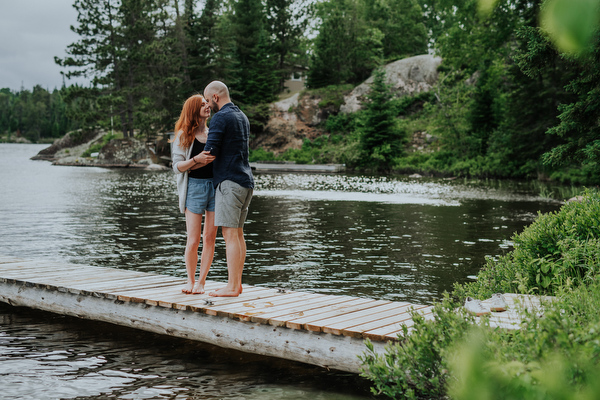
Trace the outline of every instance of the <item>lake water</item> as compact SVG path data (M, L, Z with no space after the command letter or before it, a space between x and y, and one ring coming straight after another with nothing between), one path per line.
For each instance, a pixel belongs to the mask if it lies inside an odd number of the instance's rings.
M467 282L483 265L486 257L497 257L512 249L511 236L533 221L538 213L558 210L560 203L540 197L538 191L526 183L414 179L403 177L371 177L348 175L288 174L257 174L255 192L245 230L248 251L243 283L261 286L427 304L440 298L456 282ZM0 383L4 398L70 399L77 398L161 399L369 399L368 382L348 374L324 371L315 367L219 349L211 346L97 323L3 305L0 305ZM173 172L52 166L48 162L28 160L45 145L0 144L0 254L159 273L184 277L185 220L178 210ZM225 281L227 277L223 239L219 238L209 280Z

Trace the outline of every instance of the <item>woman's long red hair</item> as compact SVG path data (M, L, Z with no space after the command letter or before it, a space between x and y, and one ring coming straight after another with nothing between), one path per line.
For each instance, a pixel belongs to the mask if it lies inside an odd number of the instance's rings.
M175 135L180 137L180 146L183 148L189 148L193 143L196 131L202 122L206 125L206 121L201 119L201 110L203 107L204 98L201 94L196 94L187 99L184 104L179 118L175 125Z

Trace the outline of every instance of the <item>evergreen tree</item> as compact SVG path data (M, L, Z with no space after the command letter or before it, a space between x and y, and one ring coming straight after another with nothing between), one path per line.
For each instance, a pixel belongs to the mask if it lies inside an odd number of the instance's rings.
M235 64L232 74L230 87L233 93L240 96L238 102L245 104L267 103L273 101L276 97L278 86L278 78L276 66L277 59L271 52L271 47L266 28L265 11L261 0L238 0L232 4L232 11L229 17L230 25L231 41L234 45L232 54Z
M405 135L398 127L393 106L390 101L391 97L391 90L385 82L385 70L377 69L373 75L373 81L369 95L365 113L364 124L361 135L361 147L363 156L361 166L367 170L386 171L390 170L393 166L394 159L403 156L403 145L406 139Z
M225 80L225 75L223 71L228 70L226 59L220 57L225 51L221 48L222 42L218 36L221 13L221 2L214 0L206 0L204 6L200 15L198 16L194 8L195 1L191 0L186 0L185 11L185 16L187 21L186 30L189 60L189 72L191 83L188 94L202 92L203 88L211 81L215 79Z
M51 93L39 85L35 85L32 91L24 89L18 92L13 92L6 88L0 90L0 134L6 134L9 138L16 134L32 141L48 138L59 138L69 131L76 128L78 124L69 118L67 106L64 99L67 88L55 89Z
M305 53L302 44L304 35L308 25L309 17L312 7L303 1L291 0L266 0L267 30L270 36L272 49L273 54L277 57L276 65L277 71L279 77L278 92L284 91L284 83L291 75L295 70L295 66L305 67Z
M369 76L372 70L382 62L382 43L383 35L378 29L369 27L363 17L361 5L358 0L331 0L327 2L318 4L316 15L320 18L319 33L315 39L313 53L311 57L307 83L309 87L315 88L344 83L360 83Z
M383 57L385 63L411 56L427 53L427 41L428 43L427 31L423 20L423 12L417 0L363 0L365 11L365 19L368 25L379 30L383 35L382 43Z
M78 13L77 26L71 26L72 30L81 37L78 41L66 47L69 56L63 59L55 58L56 63L68 69L64 74L67 78L81 76L92 77L92 85L96 88L87 92L94 92L97 97L80 102L73 108L73 112L77 112L78 106L88 101L95 101L97 105L81 108L81 116L76 116L76 119L95 124L105 122L111 115L116 114L118 123L126 136L129 130L125 123L127 114L124 101L120 93L125 83L123 62L127 54L122 43L117 17L121 4L118 0L108 0L100 2L92 0L75 0L73 6ZM83 95L81 88L77 87L66 96L69 101L74 101L73 94L78 92ZM96 113L90 118L91 109Z
M574 101L559 105L560 116L559 114L560 123L548 130L548 135L555 135L565 141L552 149L544 155L544 162L549 165L584 167L590 175L589 179L596 182L600 179L600 43L600 32L597 32L595 44L591 53L581 57L576 61L578 73L565 88L576 97Z

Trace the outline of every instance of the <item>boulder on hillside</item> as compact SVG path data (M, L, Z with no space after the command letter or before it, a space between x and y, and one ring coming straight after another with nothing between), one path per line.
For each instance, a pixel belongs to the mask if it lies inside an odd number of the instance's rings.
M71 155L78 156L89 146L89 143L100 139L106 132L100 129L88 130L79 129L66 134L61 138L55 140L52 145L42 150L36 155L31 158L33 160L41 160L54 161L65 156L65 151L69 151Z
M318 105L321 99L309 94L301 95L297 93L292 96L271 105L271 115L263 133L252 138L250 146L254 149L259 148L265 148L277 155L282 153L289 149L301 149L304 139L313 139L321 133L314 127L327 118L326 110L320 109Z
M441 63L442 59L431 55L420 55L396 61L384 66L386 74L386 83L391 86L392 91L397 97L430 91L437 81L438 74L437 69ZM347 113L351 113L360 110L373 81L373 75L364 82L353 90L349 95L344 98L345 103L340 107L340 112Z

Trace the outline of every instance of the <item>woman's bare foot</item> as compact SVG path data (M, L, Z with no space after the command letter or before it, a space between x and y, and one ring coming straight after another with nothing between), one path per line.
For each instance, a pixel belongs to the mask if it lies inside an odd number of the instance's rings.
M218 297L235 297L239 296L242 292L242 288L240 284L240 287L236 290L232 290L227 287L221 288L209 293L209 296Z
M205 292L204 287L203 283L202 285L199 281L196 281L191 292L193 294L204 294Z
M188 294L192 293L193 287L194 287L194 283L188 281L181 290L184 293Z

